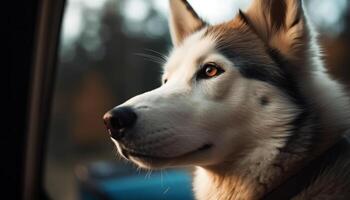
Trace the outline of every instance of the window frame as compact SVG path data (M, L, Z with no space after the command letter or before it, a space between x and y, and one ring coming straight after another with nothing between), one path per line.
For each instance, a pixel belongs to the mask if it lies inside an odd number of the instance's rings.
M34 32L31 68L28 75L29 79L27 110L25 129L24 159L23 180L22 188L23 194L22 199L28 200L41 199L48 199L45 192L44 185L44 173L45 153L47 133L50 117L50 113L55 79L59 39L66 0L59 0L51 1L39 0L36 18L36 27Z

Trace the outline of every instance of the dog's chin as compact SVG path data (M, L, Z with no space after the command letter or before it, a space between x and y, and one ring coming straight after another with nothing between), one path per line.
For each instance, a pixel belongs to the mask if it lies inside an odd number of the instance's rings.
M156 156L151 154L147 154L137 153L123 149L119 149L119 153L125 158L131 161L137 165L142 168L151 169L156 169L169 167L182 166L186 166L200 163L201 162L205 159L205 155L210 152L214 145L210 144L206 144L198 148L193 150L179 156L169 157Z

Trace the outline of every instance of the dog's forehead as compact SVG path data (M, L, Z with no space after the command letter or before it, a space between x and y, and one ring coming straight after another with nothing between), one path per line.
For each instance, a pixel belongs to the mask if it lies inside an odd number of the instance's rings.
M167 73L171 73L178 69L182 66L186 66L187 70L191 70L191 67L194 71L196 68L194 64L199 62L206 57L211 54L215 52L216 43L214 38L209 35L205 34L206 32L206 28L203 29L189 36L184 40L182 44L174 48L170 54L169 58L167 62L164 67L164 71Z

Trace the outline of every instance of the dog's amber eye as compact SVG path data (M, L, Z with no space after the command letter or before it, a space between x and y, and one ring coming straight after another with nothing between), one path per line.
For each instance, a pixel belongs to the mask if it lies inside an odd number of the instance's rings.
M208 63L204 65L203 66L199 72L198 74L198 78L205 79L211 78L219 75L225 71L222 69L214 63Z
M207 77L213 77L217 75L218 71L219 70L215 67L210 65L205 68L205 72Z

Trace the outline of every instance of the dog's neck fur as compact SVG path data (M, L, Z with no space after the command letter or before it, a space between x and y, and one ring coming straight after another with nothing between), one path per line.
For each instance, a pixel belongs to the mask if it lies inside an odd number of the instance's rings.
M275 148L269 148L267 144L265 148L257 149L250 153L251 156L244 158L237 163L226 163L219 167L198 167L194 181L194 191L195 189L197 199L203 200L226 199L258 199L276 186L300 168L300 162L305 160L306 158L299 155L295 155L291 153L283 152Z
M297 154L286 152L282 152L281 149L271 148L270 149L268 143L265 148L259 148L251 152L249 157L243 158L237 163L226 163L219 167L199 167L197 168L194 180L194 188L197 199L201 200L228 199L232 200L245 199L259 199L297 171L307 163L312 157L306 157L301 154Z

